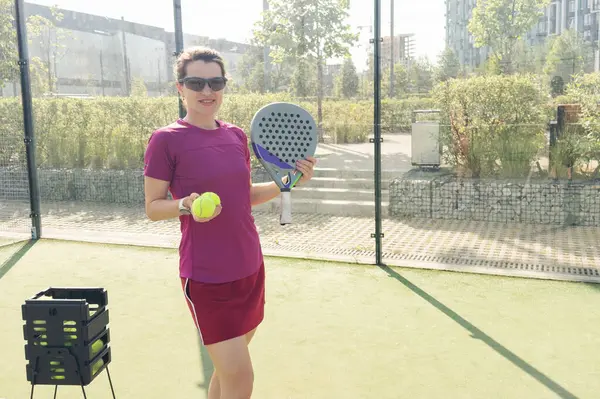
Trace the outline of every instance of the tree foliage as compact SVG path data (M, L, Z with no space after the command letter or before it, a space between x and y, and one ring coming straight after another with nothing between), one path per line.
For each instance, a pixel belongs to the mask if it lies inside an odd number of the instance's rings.
M532 164L545 142L545 133L548 115L543 92L533 76L522 75L511 75L507 76L482 76L465 79L456 79L438 84L432 93L437 107L442 111L443 131L443 143L448 149L448 162L474 177L495 176L508 177L527 176L531 169Z
M358 93L359 87L359 79L356 68L353 62L351 57L345 57L341 72L336 78L334 92L336 97L351 98L355 97Z
M53 80L50 70L51 61L50 54L54 56L64 54L64 49L58 42L63 35L62 31L55 28L55 22L43 17L34 15L26 19L28 41L31 45L34 40L40 42L45 52L50 55L45 61L38 57L30 57L29 64L33 94L40 94L52 88ZM17 43L17 36L14 5L14 0L0 0L0 89L9 82L19 81L19 67L18 63L19 57ZM62 15L53 8L53 18L59 21Z
M296 96L303 97L308 96L314 83L311 78L311 72L312 66L323 65L327 59L347 56L350 48L357 39L357 35L351 32L351 27L345 22L348 16L349 0L271 0L269 4L269 10L264 13L263 18L257 25L254 31L254 42L261 47L268 46L270 50L270 57L273 64L278 67L285 64L293 66L294 71L291 84Z
M478 0L477 4L472 13L472 17L467 27L474 38L475 47L489 46L493 52L493 56L497 58L503 70L510 69L511 59L515 45L523 35L530 30L543 14L544 9L548 6L551 0Z
M544 70L545 74L561 75L565 80L571 76L584 71L586 67L593 63L593 46L588 42L584 41L582 36L575 30L567 30L560 35L551 38L549 44L549 50Z
M434 72L434 80L437 82L442 82L451 79L456 78L460 76L462 72L462 67L458 58L455 52L450 48L446 48L439 57L438 64Z

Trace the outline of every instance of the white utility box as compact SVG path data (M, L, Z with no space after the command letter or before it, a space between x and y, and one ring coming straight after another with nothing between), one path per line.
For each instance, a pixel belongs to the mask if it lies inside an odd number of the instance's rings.
M426 168L439 168L441 164L440 125L438 121L417 121L416 114L430 114L439 113L439 111L433 110L426 110L418 111L413 111L413 119L411 135L411 165Z

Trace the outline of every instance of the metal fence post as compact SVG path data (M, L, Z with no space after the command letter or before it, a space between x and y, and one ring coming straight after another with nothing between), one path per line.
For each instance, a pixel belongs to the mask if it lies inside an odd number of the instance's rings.
M29 65L29 57L24 4L24 0L15 0L16 22L19 59L18 63L20 68L21 86L21 94L23 111L24 127L24 141L26 150L30 203L32 226L32 239L36 240L42 237L39 184L37 173L36 156L36 145L32 112L32 98Z
M382 240L383 236L382 229L381 200L381 99L381 78L380 74L381 62L381 11L381 0L374 0L375 15L374 16L374 36L373 40L374 50L374 96L375 100L374 109L374 137L373 141L375 146L374 155L375 201L375 234L371 235L375 238L376 246L376 265L382 265Z

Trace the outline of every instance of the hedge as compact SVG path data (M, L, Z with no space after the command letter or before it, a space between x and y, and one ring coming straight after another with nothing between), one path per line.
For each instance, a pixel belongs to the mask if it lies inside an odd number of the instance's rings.
M178 116L177 97L148 98L144 97L102 97L91 99L33 99L33 110L38 166L47 168L137 169L142 167L144 150L149 136L155 129L173 122ZM323 133L338 143L364 143L372 135L373 123L373 103L369 101L323 101ZM0 167L12 165L25 161L21 100L15 98L0 99L0 138L4 144L0 147ZM241 127L249 134L249 126L255 112L264 105L276 101L295 101L285 94L271 95L227 95L218 117ZM408 131L410 127L412 110L431 107L432 103L430 99L409 99L405 100L386 100L382 102L382 129L384 133ZM317 102L298 102L307 109L317 118Z
M533 77L525 75L511 75L509 76L482 76L465 79L455 79L438 85L433 91L434 100L441 111L442 127L442 144L446 147L445 160L461 174L476 177L506 177L529 176L533 162L539 158L546 144L546 133L551 108L548 103L543 91Z

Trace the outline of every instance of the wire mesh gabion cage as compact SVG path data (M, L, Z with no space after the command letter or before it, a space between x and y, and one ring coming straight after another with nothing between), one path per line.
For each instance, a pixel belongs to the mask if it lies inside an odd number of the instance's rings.
M86 399L85 388L106 369L113 397L115 397L108 366L111 360L108 301L107 291L102 288L55 288L51 287L34 295L22 305L23 333L26 341L25 350L27 380L32 383L31 396L32 399L35 385L55 385L54 398L60 385L80 386Z

